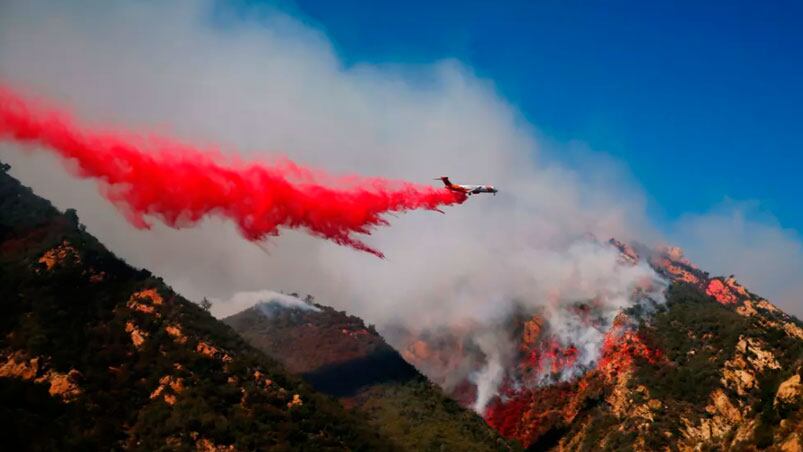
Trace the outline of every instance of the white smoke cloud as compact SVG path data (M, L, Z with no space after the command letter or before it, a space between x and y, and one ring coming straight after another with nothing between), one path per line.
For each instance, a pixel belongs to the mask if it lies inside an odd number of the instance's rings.
M270 290L259 290L261 291L243 292L237 292L229 300L216 300L212 305L210 310L213 315L219 318L224 317L226 313L242 311L256 305L265 313L269 315L274 307L315 311L320 311L319 308L300 299L294 296L277 292Z
M497 389L503 382L516 347L515 342L511 339L508 331L494 324L495 327L489 328L473 337L474 341L485 356L486 361L484 365L470 374L469 379L477 386L477 396L472 408L479 413L483 413L489 401L496 395Z
M497 197L477 197L443 215L419 211L392 219L393 226L379 230L366 241L389 256L385 261L290 230L263 248L243 240L229 223L213 218L192 229L178 231L157 225L150 231L134 230L97 192L94 182L75 180L53 156L0 145L0 158L12 165L12 173L61 208L75 207L89 231L133 265L150 268L191 299L215 298L214 315L225 316L240 310L266 288L313 294L334 307L347 310L379 326L401 325L411 331L468 324L479 325L475 343L485 355L485 368L460 370L483 384L478 409L494 394L500 381L498 369L509 359L509 339L486 331L523 306L550 312L555 335L577 342L584 362L598 358L602 332L561 318L562 307L577 300L601 300L600 314L608 323L619 309L630 305L633 288L656 277L647 266L618 266L615 252L587 237L651 240L657 236L644 217L644 197L620 166L578 144L539 146L536 131L494 91L493 85L454 60L410 67L341 63L325 36L280 13L265 8L231 22L214 20L210 2L76 2L6 1L0 4L0 79L71 107L88 123L154 130L198 144L217 143L253 158L281 153L299 162L333 170L430 182L431 177L448 174L457 182L495 184L501 191ZM558 163L562 151L594 157L595 164L570 168Z
M444 325L456 325L466 346L478 348L483 356L474 366L454 367L453 361L437 366L424 368L428 375L449 389L461 380L457 376L467 377L477 385L477 398L473 407L481 413L506 375L502 370L509 370L518 345L512 336L510 317L515 314L531 316L539 313L545 320L545 331L562 347L574 346L577 350L575 364L560 371L559 379L566 380L590 368L600 357L602 343L615 318L622 310L635 305L638 299L634 294L641 293L651 302L662 303L665 284L645 262L623 266L619 253L614 248L590 239L578 239L565 246L553 247L511 243L490 266L482 265L482 273L467 273L465 266L429 274L441 265L437 262L429 264L413 277L428 286L413 293L426 295L425 299L409 299L394 305L393 320L404 326L406 331L389 330L387 338L398 345ZM368 299L382 300L383 292L409 294L401 285L404 281L387 281L384 286L362 288L376 290ZM591 307L584 317L572 309L579 302L587 302ZM376 270L366 267L359 277L371 280ZM551 381L552 375L544 374L535 383Z
M770 299L785 311L799 318L803 317L803 244L799 235L793 230L782 227L776 218L762 209L760 203L727 200L708 212L701 214L689 214L680 219L675 226L674 236L687 247L687 256L700 267L716 274L726 275L734 274L738 280L752 291Z

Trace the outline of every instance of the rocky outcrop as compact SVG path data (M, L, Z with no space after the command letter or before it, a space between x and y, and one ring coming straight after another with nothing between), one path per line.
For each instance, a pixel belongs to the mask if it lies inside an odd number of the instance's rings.
M743 305L736 308L736 312L741 315L746 317L750 317L758 315L758 311L754 308L753 303L749 300L745 300Z
M68 241L64 240L61 244L47 251L38 259L38 263L45 267L43 268L48 271L52 270L59 265L66 262L70 262L74 264L80 264L80 256L76 248Z
M150 395L150 399L154 400L160 397L169 405L175 404L177 395L181 394L184 389L184 380L170 375L166 375L159 380L159 385Z
M803 451L803 441L801 441L801 433L795 432L780 442L778 447L780 451L785 452L799 452Z
M160 313L156 309L165 302L156 290L152 289L145 289L132 294L126 305L129 309L147 314L153 315L159 317Z
M711 402L705 407L705 411L709 416L700 419L698 424L694 425L689 419L683 417L682 421L686 427L683 433L688 445L694 445L708 443L712 442L716 440L721 440L743 421L742 413L727 396L722 389L717 389L710 395Z
M130 336L131 340L133 344L137 349L141 349L145 341L148 336L148 333L141 330L131 321L126 322L125 330Z
M38 357L28 357L24 352L9 353L4 363L0 364L0 377L15 378L23 380L49 384L49 394L66 402L74 401L82 392L78 384L81 374L77 370L73 369L66 373L62 373L49 368L46 360Z
M795 405L800 402L801 392L801 379L800 374L796 374L783 382L779 387L774 400L774 405Z
M748 392L757 387L757 375L766 369L779 369L780 365L774 355L770 352L765 350L762 343L755 339L742 336L737 343L735 352L732 358L724 363L721 381L724 387L732 389L740 396L746 396Z
M184 335L180 326L171 324L166 326L165 330L174 340L177 344L182 345L186 344L188 338Z

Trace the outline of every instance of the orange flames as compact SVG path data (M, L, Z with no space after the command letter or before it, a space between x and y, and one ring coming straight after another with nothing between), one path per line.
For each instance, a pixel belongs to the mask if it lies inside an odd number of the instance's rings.
M619 314L605 337L596 371L590 371L572 381L549 385L520 386L509 381L503 386L502 395L491 403L484 414L485 421L505 437L518 439L526 448L551 428L563 422L571 422L588 393L599 387L602 381L613 381L618 374L630 371L640 358L652 364L658 364L664 357L660 350L651 348L634 328L628 316ZM579 352L574 345L563 346L552 337L541 335L541 319L536 317L525 322L520 349L523 355L518 368L541 375L547 372L557 374L575 365Z
M650 348L644 341L642 337L635 331L627 331L618 335L613 331L606 336L602 351L602 357L599 362L598 369L608 380L612 380L618 374L632 369L637 358L641 358L652 364L657 364L662 359L663 355L660 350Z
M575 365L578 357L578 349L572 344L565 346L561 345L555 338L549 338L540 343L537 348L528 352L520 366L525 370L538 376L542 376L548 372L552 374L559 374Z

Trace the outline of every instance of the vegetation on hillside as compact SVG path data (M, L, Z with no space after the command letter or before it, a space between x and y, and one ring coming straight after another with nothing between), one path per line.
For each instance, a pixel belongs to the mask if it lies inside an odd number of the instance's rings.
M10 450L103 450L127 448L142 450L191 450L205 448L249 450L271 448L382 450L397 448L356 414L345 411L338 402L314 392L301 380L285 372L281 366L247 344L226 325L213 319L207 312L173 292L163 281L146 271L133 269L108 251L80 225L74 210L63 214L8 175L6 165L0 172L0 333L0 421L8 434L3 445Z
M761 317L740 315L730 308L714 301L700 290L687 284L675 283L668 289L666 308L654 316L650 323L642 326L642 332L651 344L665 353L665 361L658 363L639 362L632 386L643 385L648 388L652 396L663 402L665 408L656 414L647 439L655 446L671 443L661 432L669 431L679 435L684 426L681 418L710 417L711 395L720 390L735 405L744 419L756 419L758 424L749 441L760 447L772 445L774 431L786 419L785 425L800 426L801 406L791 407L774 402L781 383L803 370L803 340L776 328L767 328ZM746 365L739 378L755 382L741 391L729 380L730 376L722 370L733 366L733 362ZM740 344L745 347L744 358L735 356L740 352Z
M474 413L459 406L423 377L360 319L317 304L314 309L247 310L226 320L229 326L212 318L206 310L174 293L160 278L126 265L84 230L74 209L61 213L6 174L8 167L0 164L0 367L0 421L8 433L3 444L10 450L89 450L102 449L175 450L345 449L354 450L499 450L519 447L504 441ZM641 323L626 337L655 354L634 354L635 347L613 348L618 354L631 354L617 367L593 369L575 381L527 389L526 395L505 405L511 422L529 439L532 450L658 450L679 448L751 450L782 444L793 447L803 438L803 408L799 385L803 372L803 325L759 297L722 278L717 285L731 293L720 301L706 294L711 278L685 263L682 275L693 284L674 282L667 293L667 303L648 315L627 314Z
M722 365L732 356L740 336L754 332L750 321L718 303L711 302L710 297L691 286L684 284L673 284L668 290L666 308L657 314L649 324L642 327L643 335L652 347L663 352L665 359L654 365L641 360L636 373L639 382L649 388L654 396L662 400L671 399L705 406L709 395L720 383Z
M548 450L559 447L563 450L635 450L639 451L691 449L710 450L754 450L774 445L798 445L803 435L803 406L797 376L803 376L803 340L799 331L788 325L767 323L767 319L778 320L783 315L763 316L758 310L738 312L734 305L722 305L698 287L676 281L668 289L667 302L651 315L641 317L641 323L633 334L652 352L649 356L633 355L632 366L621 367L611 374L594 369L576 381L555 385L534 388L530 392L495 408L493 421L510 419L513 432L531 439L530 450ZM522 418L528 419L522 428Z
M286 364L323 392L340 397L344 404L365 416L378 431L406 450L506 450L517 446L508 444L477 415L446 396L406 361L379 336L373 328L365 325L361 319L322 305L314 305L318 311L262 304L246 310L224 320L253 345Z

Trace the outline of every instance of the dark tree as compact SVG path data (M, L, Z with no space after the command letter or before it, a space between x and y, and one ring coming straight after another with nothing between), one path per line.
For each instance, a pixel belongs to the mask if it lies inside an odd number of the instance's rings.
M208 311L209 311L212 305L212 304L205 296L200 303L200 307L205 310Z

